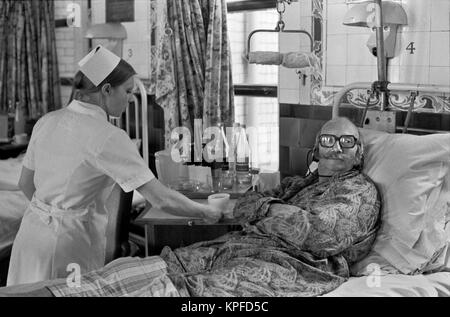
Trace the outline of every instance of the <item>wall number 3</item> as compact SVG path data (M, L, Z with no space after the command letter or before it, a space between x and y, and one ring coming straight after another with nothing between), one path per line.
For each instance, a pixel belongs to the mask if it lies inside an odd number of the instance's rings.
M406 50L410 52L410 54L414 54L414 52L416 49L414 46L415 42L410 42L406 49Z
M133 50L132 49L128 49L128 58L134 57L133 56Z

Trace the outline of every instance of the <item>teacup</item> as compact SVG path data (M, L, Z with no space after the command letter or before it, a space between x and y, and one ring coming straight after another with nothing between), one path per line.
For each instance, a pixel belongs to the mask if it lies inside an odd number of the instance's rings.
M228 206L230 201L230 194L224 193L219 193L211 195L208 198L208 204L215 207L224 213L225 218L232 218L232 213L231 216L232 210L228 210Z

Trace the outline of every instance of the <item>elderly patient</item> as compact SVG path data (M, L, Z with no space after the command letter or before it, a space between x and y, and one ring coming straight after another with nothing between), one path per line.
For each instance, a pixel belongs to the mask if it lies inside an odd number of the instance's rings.
M243 225L243 230L229 233L217 239L173 250L166 247L159 257L134 260L140 262L157 258L164 264L162 269L150 269L143 273L141 279L135 278L125 281L107 283L102 286L98 281L89 284L97 275L82 277L82 284L89 283L78 290L61 285L50 289L57 295L71 295L194 296L316 296L332 291L349 278L349 267L367 255L374 241L379 223L380 200L376 187L368 177L361 172L363 161L363 146L357 129L347 118L337 118L326 123L318 134L314 151L314 155L318 161L318 170L305 177L290 177L283 180L280 186L272 191L263 193L249 192L238 200L234 212Z

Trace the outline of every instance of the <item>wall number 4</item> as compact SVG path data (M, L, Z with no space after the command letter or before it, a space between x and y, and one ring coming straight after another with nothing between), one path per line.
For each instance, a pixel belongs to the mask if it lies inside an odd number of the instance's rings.
M414 54L414 52L416 49L414 46L415 42L410 42L406 49L406 50L410 52L410 54Z

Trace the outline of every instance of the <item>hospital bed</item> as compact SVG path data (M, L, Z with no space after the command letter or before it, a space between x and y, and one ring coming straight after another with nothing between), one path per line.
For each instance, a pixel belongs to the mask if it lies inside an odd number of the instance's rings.
M375 243L374 252L361 262L353 266L351 270L353 275L348 281L329 293L322 295L326 297L362 297L369 296L416 297L427 297L450 296L450 262L448 248L450 241L450 228L447 224L450 219L450 134L441 133L422 136L399 134L392 134L375 130L361 129L365 145L365 172L378 184L383 200L383 216L384 228L380 229L379 236L380 240ZM394 249L386 243L389 239L397 241L403 240L395 237L389 231L399 229L403 232L417 232L413 225L419 223L424 224L419 238L410 249L402 250L400 241ZM42 287L57 283L62 280L55 280L0 289L0 296L11 294L29 296L38 296L42 294ZM340 103L338 101L333 109L334 116L338 116ZM410 218L418 215L424 216L426 221L416 221ZM412 205L417 202L422 202L421 208ZM432 248L440 250L438 257ZM395 255L402 261L395 262ZM430 232L437 228L439 232L434 233ZM404 251L403 255L393 254ZM407 208L417 208L412 211ZM411 202L405 204L398 202ZM115 261L109 264L114 265Z
M371 130L361 129L365 145L365 171L379 186L383 200L383 225L375 244L373 253L352 268L353 277L332 292L323 295L327 297L338 296L450 296L450 264L448 248L450 237L450 214L448 210L450 203L450 134L436 134L424 136L393 134ZM122 224L128 222L127 214L131 204L131 197L126 195L116 186L114 198L111 203L113 225L109 230L108 261L113 266L116 258L124 255L122 251L122 242L126 240L128 232L123 230ZM147 110L145 106L139 109L139 101L135 98L135 122L142 122L142 133L138 128L133 137L139 141L142 134L142 156L149 162ZM40 288L58 281L46 281L38 283L0 289L0 295L14 294L39 295ZM350 85L337 94L333 108L333 117L338 116L341 99L352 89L370 89L373 83L357 83ZM21 217L18 213L25 208L24 197L19 192L10 190L8 194L16 201L11 211L15 213L16 221ZM18 178L21 157L16 160L7 162L10 166L5 169ZM391 89L397 89L421 91L431 89L427 87L392 84ZM411 243L411 236L403 239L393 236L392 232L396 233L415 232L417 240ZM141 93L141 104L145 105L147 96L142 83L137 83ZM430 87L435 93L450 92L448 87ZM127 110L125 128L130 135L130 115ZM422 228L416 229L413 224L423 224ZM397 241L396 246L389 245L389 241ZM123 122L114 122L117 126L122 127ZM413 204L420 201L420 209ZM18 222L12 222L18 229ZM422 219L414 219L418 214ZM439 232L433 232L437 227ZM7 206L3 202L0 206Z
M361 129L366 154L364 172L372 178L379 188L383 200L382 225L372 250L368 257L352 268L352 273L360 277L353 277L335 290L325 295L325 297L366 296L419 297L427 296L446 297L450 296L450 259L449 255L450 237L450 132L439 131L435 134L420 136L390 133ZM450 92L450 87L401 84L389 84L388 89L394 91L411 91L411 104L402 129L404 133L408 131L408 126L414 107L415 96L425 91L440 95ZM341 101L351 90L373 88L373 83L354 83L345 87L336 95L333 107L333 117L339 116ZM379 112L375 111L371 118L383 119L383 111ZM434 133L429 130L419 129L419 134ZM364 120L369 106L368 102L363 114Z

